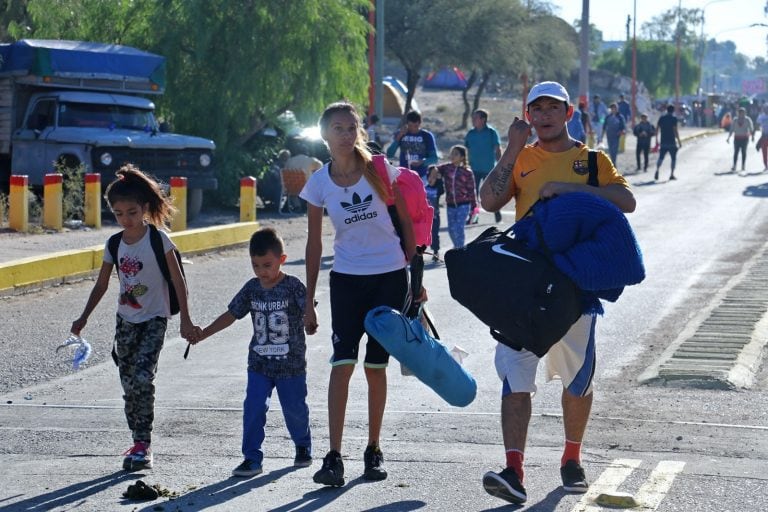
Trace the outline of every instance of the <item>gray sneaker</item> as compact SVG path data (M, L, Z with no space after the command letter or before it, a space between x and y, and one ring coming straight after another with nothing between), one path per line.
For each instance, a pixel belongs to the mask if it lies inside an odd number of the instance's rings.
M589 488L589 484L585 476L585 472L580 464L574 460L568 460L564 466L560 468L561 477L563 484L563 489L568 492L579 493L586 493Z
M483 486L487 493L494 496L515 504L524 504L527 500L527 495L526 490L520 481L516 472L510 466L499 473L487 472L483 477Z
M232 476L239 477L252 477L262 473L263 470L261 465L256 463L257 462L247 459L246 459L232 471Z

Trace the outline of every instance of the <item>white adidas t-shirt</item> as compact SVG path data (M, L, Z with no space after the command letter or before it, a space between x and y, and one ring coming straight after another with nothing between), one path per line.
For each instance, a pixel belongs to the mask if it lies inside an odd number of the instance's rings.
M333 270L340 273L359 275L371 275L394 271L405 267L405 258L385 203L376 193L364 176L355 184L345 188L337 185L330 179L328 163L312 175L301 192L300 197L315 206L326 208L335 230Z

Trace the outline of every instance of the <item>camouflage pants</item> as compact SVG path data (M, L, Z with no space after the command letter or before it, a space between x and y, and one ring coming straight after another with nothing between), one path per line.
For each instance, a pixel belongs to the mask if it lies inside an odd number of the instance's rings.
M115 340L115 350L117 358L119 373L124 394L125 413L129 428L132 432L134 441L151 442L151 435L154 417L155 386L154 381L156 374L160 352L163 346L167 322L166 318L156 317L145 322L135 324L128 322L117 316Z

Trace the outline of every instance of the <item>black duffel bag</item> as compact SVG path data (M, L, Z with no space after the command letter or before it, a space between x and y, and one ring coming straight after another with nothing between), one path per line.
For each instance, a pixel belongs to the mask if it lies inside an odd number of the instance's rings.
M547 249L545 254L528 248L524 242L513 237L513 226L503 232L492 226L463 248L448 250L444 257L452 297L478 317L484 323L491 328L491 333L498 341L518 350L524 348L540 357L544 356L551 347L561 339L582 314L581 293L573 281L556 268ZM541 230L537 223L539 237L544 245Z

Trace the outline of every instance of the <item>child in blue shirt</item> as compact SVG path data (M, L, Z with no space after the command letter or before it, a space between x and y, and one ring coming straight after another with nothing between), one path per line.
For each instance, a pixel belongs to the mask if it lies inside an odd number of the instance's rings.
M250 477L261 474L263 458L262 444L265 438L266 417L273 389L276 387L288 431L296 447L294 467L307 467L311 465L311 437L308 406L306 402L307 391L306 376L306 348L303 319L306 303L306 287L297 277L283 273L281 268L286 259L283 242L273 228L257 230L251 237L249 250L253 269L256 277L249 280L235 296L224 313L202 330L198 329L196 335L189 342L196 343L224 329L250 313L254 331L249 347L247 388L244 403L242 452L245 460L232 471L233 476Z

